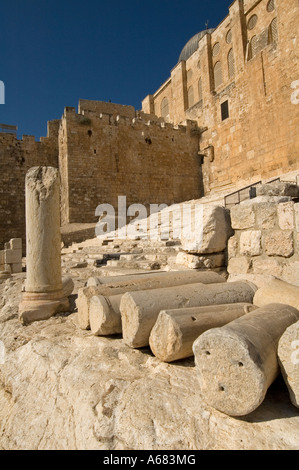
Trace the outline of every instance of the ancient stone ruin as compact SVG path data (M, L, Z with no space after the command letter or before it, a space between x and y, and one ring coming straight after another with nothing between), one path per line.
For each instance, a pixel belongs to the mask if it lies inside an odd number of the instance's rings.
M294 93L298 62L293 48L299 12L294 0L235 0L229 8L229 14L217 28L200 32L186 44L168 80L156 92L144 99L140 112L129 106L80 99L78 110L66 106L62 118L48 123L48 135L39 142L27 135L19 142L13 134L0 132L0 157L5 155L0 190L3 202L0 209L0 449L162 450L299 449L299 180L298 139L293 131L298 123ZM15 193L10 193L12 166L20 184ZM284 119L273 119L276 108ZM260 129L264 129L263 141L258 137Z

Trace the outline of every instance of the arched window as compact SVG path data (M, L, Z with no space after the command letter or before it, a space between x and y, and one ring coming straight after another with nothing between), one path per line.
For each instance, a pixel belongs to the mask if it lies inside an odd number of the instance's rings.
M230 49L230 50L227 57L228 65L228 74L229 78L232 78L234 76L235 72L234 60L233 49Z
M247 56L248 60L253 59L251 58L255 57L257 50L257 40L256 36L253 36L250 41L249 45L248 46L248 54Z
M201 77L198 81L198 101L201 101L202 99L202 81Z
M270 44L274 42L277 42L278 38L277 20L277 18L274 18L269 27L268 38L268 43Z
M194 91L193 86L190 86L188 89L188 107L189 107L193 106L194 102Z
M222 69L221 62L217 62L214 67L214 82L215 88L216 88L222 84Z
M161 116L166 120L170 119L169 118L169 103L167 98L165 97L164 97L161 103Z

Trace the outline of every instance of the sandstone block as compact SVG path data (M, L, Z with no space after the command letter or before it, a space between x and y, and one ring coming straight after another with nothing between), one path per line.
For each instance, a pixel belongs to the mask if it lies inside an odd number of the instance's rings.
M280 229L285 230L293 230L294 228L294 201L278 204L277 208L278 222Z
M299 408L299 321L298 321L287 328L279 340L278 353L279 362L282 374L289 391L291 401L293 405Z
M240 238L240 253L241 255L250 256L257 256L261 254L261 231L259 230L249 230L241 233Z
M277 355L278 343L280 338L288 326L298 321L299 317L299 311L291 306L279 303L275 304L272 303L249 313L220 328L212 328L201 335L193 344L193 348L200 387L203 399L211 406L222 412L232 416L244 416L255 410L263 401L269 387L279 374L279 367Z
M232 231L228 212L224 207L215 205L202 205L202 212L199 211L200 214L199 227L197 231L183 231L181 238L182 250L192 253L217 253L225 250L228 238L232 235Z
M263 234L263 238L262 243L265 253L270 256L275 256L290 257L294 252L293 232L289 230L287 231L278 230L274 230L267 233Z

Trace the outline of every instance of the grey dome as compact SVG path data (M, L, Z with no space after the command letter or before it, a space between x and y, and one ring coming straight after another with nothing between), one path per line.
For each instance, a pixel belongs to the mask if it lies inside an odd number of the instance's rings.
M185 61L198 49L198 43L200 39L206 35L204 34L210 33L208 34L213 33L214 29L208 29L203 31L202 31L193 36L186 44L182 50L179 57L178 62Z

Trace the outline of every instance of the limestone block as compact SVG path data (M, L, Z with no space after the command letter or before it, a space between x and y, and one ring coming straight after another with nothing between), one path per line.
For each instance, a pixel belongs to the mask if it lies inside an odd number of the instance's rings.
M293 230L294 228L294 201L278 204L277 208L278 222L280 229L285 230Z
M161 310L222 304L246 302L251 304L257 286L247 282L238 282L236 283L224 283L204 285L202 284L194 284L147 291L132 292L128 292L122 296L120 308L122 323L123 338L125 343L131 347L137 348L149 345L150 332L154 325Z
M289 391L291 401L295 407L299 407L299 321L298 321L287 328L282 336L279 341L278 350L278 354L279 362L282 374Z
M250 256L257 256L261 254L261 231L259 230L249 230L241 233L240 238L240 253L241 255Z
M12 264L11 265L11 270L12 274L21 273L22 271L22 263L14 263Z
M0 250L0 266L5 264L4 257L4 250Z
M244 416L255 410L263 401L269 387L277 377L279 373L279 367L277 353L279 339L288 327L299 320L299 311L291 306L280 303L272 303L249 313L220 328L213 328L200 335L193 345L196 366L201 392L204 400L211 406L222 412L232 416Z
M256 195L259 196L280 196L295 197L295 198L299 197L299 187L295 184L284 182L272 182L274 183L269 183L260 185L256 187Z
M236 257L238 253L238 240L236 236L235 235L229 238L227 247L228 253L228 259L230 259Z
M254 207L256 215L256 225L261 229L274 229L277 223L277 211L278 203L268 202L267 203L263 203L255 204Z
M265 253L270 256L275 256L290 257L294 252L293 232L289 230L287 231L278 230L274 230L263 234L262 245Z
M294 285L299 287L299 261L290 261L288 260L283 269L282 276L282 280L286 281L286 282Z
M279 277L282 275L283 269L283 264L280 260L279 258L275 258L269 257L265 258L263 257L260 257L252 259L252 272L256 274L273 275L271 276Z
M225 250L228 238L232 235L229 213L224 207L215 205L202 205L201 219L199 222L200 227L198 231L188 231L188 233L183 231L181 239L182 250L192 253L217 253Z
M22 239L20 238L14 238L10 240L9 245L10 243L10 248L13 250L22 250Z
M161 311L151 332L149 340L149 344L154 355L164 362L170 362L192 356L193 354L192 346L197 337L209 329L222 326L257 308L250 303L234 303L236 304L217 305L189 308L185 308Z
M18 250L9 249L4 251L4 257L5 263L10 264L16 263L20 263L22 260L22 251L18 249Z
M227 270L229 274L247 274L250 268L250 263L251 261L249 257L243 256L245 257L237 257L229 259Z
M254 227L255 223L255 214L252 203L248 204L246 201L238 205L232 207L230 211L231 221L232 228L240 230L248 229Z
M224 266L225 260L224 253L211 254L207 255L195 255L181 251L178 254L176 258L176 263L187 267L191 269L204 268L212 268Z
M258 289L254 296L253 302L255 306L261 307L273 302L280 302L294 307L298 309L299 307L299 287L290 284L281 280L277 279L273 279L268 281L266 285Z

